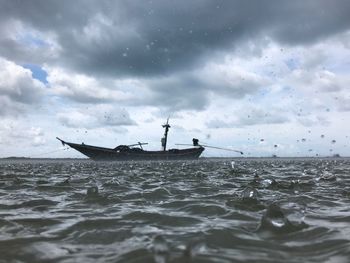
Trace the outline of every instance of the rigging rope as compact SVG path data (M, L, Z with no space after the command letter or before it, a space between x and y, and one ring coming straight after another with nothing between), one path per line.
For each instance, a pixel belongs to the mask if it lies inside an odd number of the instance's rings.
M61 151L68 150L69 148L70 147L66 147L53 151L43 153L34 155L31 155L30 158L37 157L53 153Z

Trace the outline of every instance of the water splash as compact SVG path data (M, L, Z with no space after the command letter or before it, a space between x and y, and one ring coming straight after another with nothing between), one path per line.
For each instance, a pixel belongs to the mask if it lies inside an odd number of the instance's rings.
M276 234L284 234L294 232L302 229L308 226L303 222L299 224L292 224L289 220L285 215L280 207L280 206L275 203L274 203L270 205L269 205L266 210L263 216L262 216L260 224L258 228L258 232L268 232Z

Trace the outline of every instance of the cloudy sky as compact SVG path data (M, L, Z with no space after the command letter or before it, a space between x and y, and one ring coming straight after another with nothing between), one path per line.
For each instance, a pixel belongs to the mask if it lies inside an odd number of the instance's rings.
M349 156L350 126L350 0L302 0L298 1L264 0L248 1L220 0L135 1L131 0L107 1L0 0L0 157L13 156L44 157L83 157L79 153L64 148L54 137L58 136L67 141L110 147L142 141L149 143L148 149L160 149L160 139L163 133L161 126L170 115L169 147L174 149L176 143L189 143L195 137L208 144L242 150L246 156L323 156L335 154ZM204 156L237 156L237 154L206 149Z

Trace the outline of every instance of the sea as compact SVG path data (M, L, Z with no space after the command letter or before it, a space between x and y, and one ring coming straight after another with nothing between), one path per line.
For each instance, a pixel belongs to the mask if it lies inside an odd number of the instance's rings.
M158 263L175 262L305 262L350 263L350 159L344 158L233 158L229 159L202 159L194 161L120 162L95 162L87 160L58 160L53 159L19 160L0 160L0 262L153 262Z

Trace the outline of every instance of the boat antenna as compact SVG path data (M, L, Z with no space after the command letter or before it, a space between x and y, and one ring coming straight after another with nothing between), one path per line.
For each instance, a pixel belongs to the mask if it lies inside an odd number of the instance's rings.
M168 116L166 124L162 125L162 127L166 129L165 130L164 136L161 140L162 148L163 146L163 151L166 151L167 139L169 128L172 127L168 124L170 116L169 118Z

